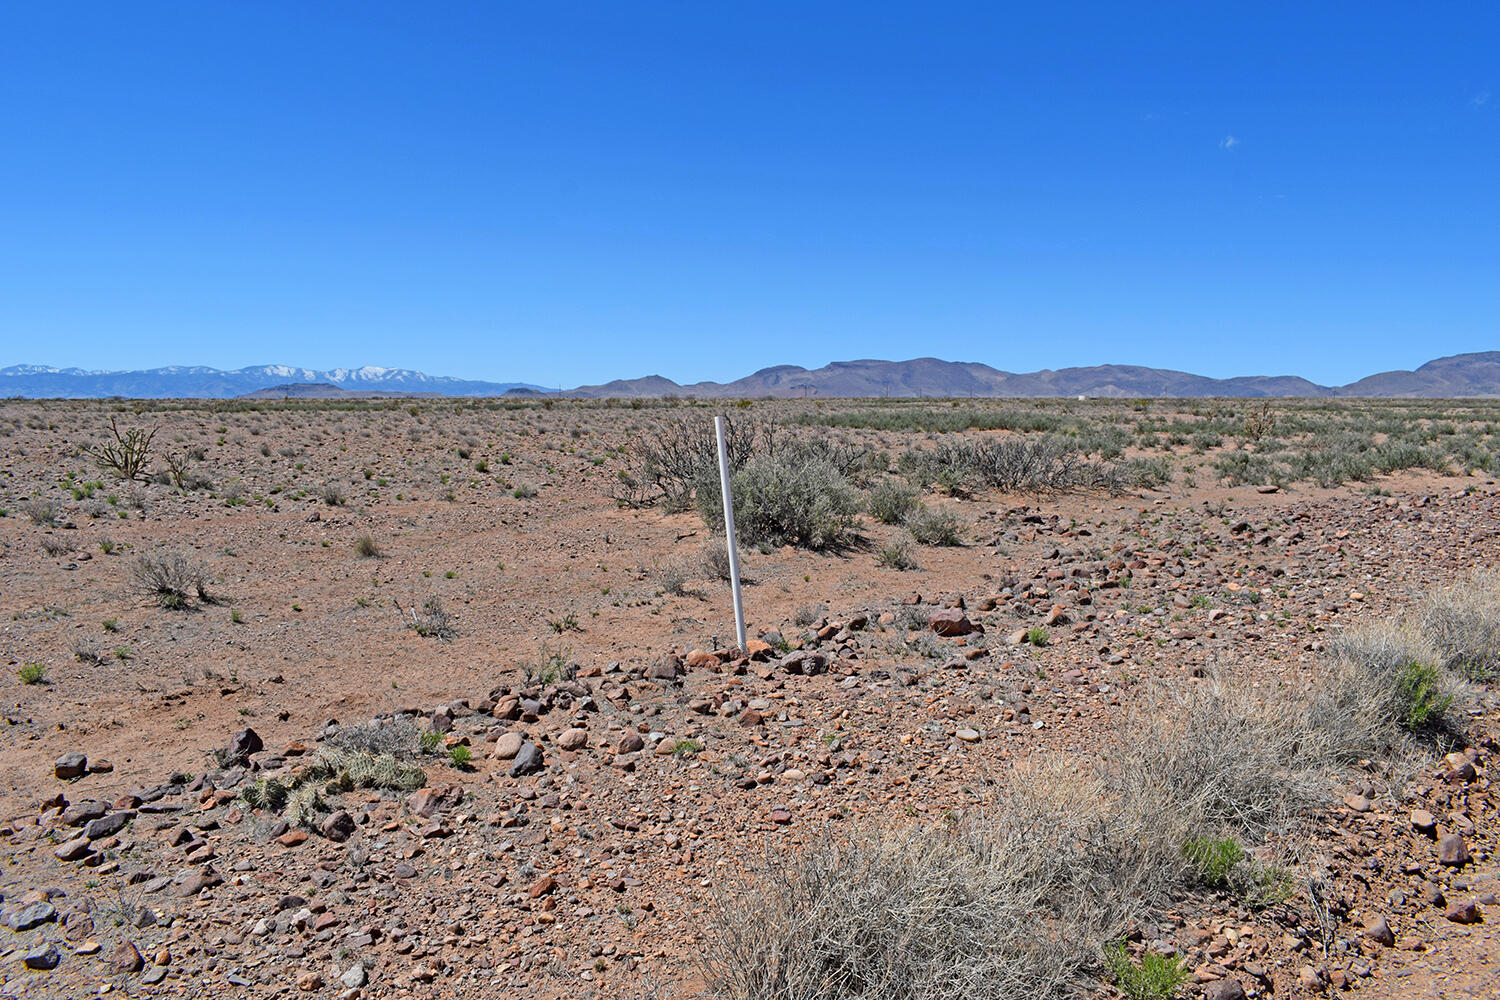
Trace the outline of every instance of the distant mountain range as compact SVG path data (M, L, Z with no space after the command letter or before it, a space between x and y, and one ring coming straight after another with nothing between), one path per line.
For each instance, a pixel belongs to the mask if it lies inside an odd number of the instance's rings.
M92 371L76 368L61 369L34 365L18 365L0 369L0 397L55 398L89 398L119 396L129 398L233 398L277 386L316 383L369 395L423 394L449 396L500 396L513 389L543 389L539 386L516 382L501 383L432 376L411 370L370 366L325 371L282 365L263 365L227 371L201 366L174 366L138 371Z
M814 370L793 366L770 367L730 383L700 382L683 386L657 375L576 388L563 395L587 397L653 397L667 395L740 398L777 397L1065 397L1082 396L1113 398L1175 397L1500 397L1500 351L1458 355L1434 360L1413 371L1394 371L1373 375L1344 386L1322 386L1297 376L1251 376L1217 379L1179 371L1120 365L1069 368L1020 374L998 370L987 365L923 358L900 362L869 360L836 362Z
M1120 365L1069 368L1017 374L980 364L924 358L898 362L871 360L836 362L814 370L793 366L773 366L728 383L701 382L684 385L656 375L557 392L529 383L501 383L432 376L410 370L375 367L321 371L274 364L226 371L205 367L175 367L118 372L19 365L0 369L0 397L53 398L125 397L130 398L355 398L385 396L540 396L637 398L673 395L709 398L992 397L1424 397L1500 397L1500 350L1438 358L1412 371L1386 371L1343 386L1321 386L1298 376L1251 376L1217 379L1179 371Z

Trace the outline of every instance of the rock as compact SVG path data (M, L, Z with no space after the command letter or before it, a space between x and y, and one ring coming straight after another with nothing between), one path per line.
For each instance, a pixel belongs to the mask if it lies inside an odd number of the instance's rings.
M223 759L224 766L241 765L246 764L252 754L260 752L263 748L263 741L253 729L247 728L235 734L231 740Z
M710 668L719 666L719 658L712 653L700 649L696 649L689 652L684 659L685 665L690 668Z
M1417 831L1428 836L1436 835L1436 820L1430 812L1422 809L1414 809L1410 817L1410 825Z
M1439 852L1438 863L1446 866L1460 867L1466 864L1472 859L1463 837L1457 833L1451 833L1442 837L1438 844Z
M74 804L65 809L59 819L65 826L76 827L82 826L91 821L103 817L108 811L108 804L98 801L88 801Z
M196 896L205 889L211 888L220 884L221 880L211 869L204 869L190 872L180 876L175 881L172 889L173 895L184 898L190 898Z
M557 887L557 881L549 875L540 878L527 887L526 892L527 896L533 899L549 894Z
M167 967L153 965L146 970L141 977L140 982L147 985L153 985L159 983L166 978L167 972Z
M571 728L562 733L558 738L557 745L562 750L571 752L579 750L588 745L588 734L586 730L579 728Z
M958 739L965 742L974 743L978 742L982 738L979 732L970 728L960 728L955 734Z
M138 949L132 942L126 940L120 942L111 952L107 960L110 969L117 974L125 974L138 972L142 968L144 961Z
M1446 898L1439 886L1431 882L1424 882L1420 888L1421 896L1426 904L1435 908L1443 908L1446 904Z
M638 732L633 731L629 731L620 739L617 749L617 753L624 754L638 752L644 748L644 741Z
M450 786L444 789L428 788L419 789L408 798L408 806L412 812L423 818L429 818L439 811L451 808L462 800L463 792L459 786Z
M1358 813L1366 813L1370 811L1372 807L1371 800L1363 795L1354 793L1345 796L1343 801L1346 807L1352 811Z
M508 732L503 734L497 739L492 754L493 759L508 760L513 759L519 752L524 742L522 734L518 732Z
M26 967L30 969L42 971L54 969L59 965L61 956L54 945L43 941L21 952L20 957Z
M308 839L308 835L305 830L297 829L293 829L286 832L276 838L277 842L286 847L293 847L299 845Z
M311 992L323 988L324 982L321 975L314 971L305 971L298 976L297 981L297 988L305 992Z
M134 812L120 811L89 821L84 828L84 835L89 840L96 840L116 834L123 829L134 817Z
M1447 908L1444 915L1447 920L1460 924L1474 924L1480 922L1481 916L1478 906L1473 900L1454 901Z
M1304 991L1311 993L1321 992L1323 986L1323 978L1316 968L1309 966L1303 966L1298 972L1298 981Z
M55 776L61 780L70 780L83 776L87 771L87 757L83 753L74 752L65 754L57 759L54 766Z
M358 989L364 986L368 980L368 975L362 963L355 963L339 977L340 983L348 989Z
M1204 1000L1245 1000L1246 994L1239 980L1232 977L1228 977L1207 984L1204 989Z
M1366 938L1383 946L1390 947L1395 944L1395 937L1386 918L1382 915L1377 915L1367 921L1363 933Z
M325 837L336 842L344 842L357 831L357 825L353 816L345 810L338 810L329 815L322 823L320 827L321 831Z
M680 677L684 672L684 667L681 659L674 654L669 654L661 660L651 666L646 675L648 679L673 681Z
M544 758L541 749L534 744L524 743L517 754L509 771L511 778L520 777L534 773L543 769L544 765Z
M0 926L19 932L28 931L45 923L55 921L57 916L56 911L52 904L44 901L40 901L6 909L0 912Z
M930 614L928 621L930 629L939 636L952 637L968 635L978 630L960 609L955 608L936 611Z
M68 841L55 848L53 853L60 860L70 862L80 860L93 852L89 840L85 835Z

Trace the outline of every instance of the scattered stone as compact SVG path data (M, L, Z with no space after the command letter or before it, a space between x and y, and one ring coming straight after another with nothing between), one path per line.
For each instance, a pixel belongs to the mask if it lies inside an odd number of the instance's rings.
M56 760L54 768L55 776L61 780L72 780L80 777L87 772L87 757L83 753L73 752L62 755Z
M107 961L111 970L118 974L136 973L142 968L144 961L137 947L131 941L125 940L119 943L111 952Z
M1453 867L1462 867L1472 859L1463 836L1457 833L1451 833L1442 837L1438 844L1439 852L1438 862L1443 865Z
M525 743L520 749L515 758L509 772L511 777L522 777L542 770L544 766L544 758L541 749L533 743Z
M524 736L519 732L512 731L503 734L496 740L492 755L493 759L510 760L516 757L524 743Z
M44 901L39 901L0 911L0 926L19 932L29 931L45 923L55 921L57 917L56 911L52 904Z
M1471 924L1480 923L1481 915L1478 905L1472 900L1452 902L1447 908L1444 915L1447 920L1460 924Z
M321 831L325 837L336 842L342 842L347 840L357 831L357 825L353 816L345 810L337 810L324 819L320 827Z
M19 957L28 969L43 971L55 969L59 965L61 957L55 946L47 942L41 942L22 951Z
M1227 977L1206 984L1204 988L1204 1000L1246 1000L1246 994L1242 985L1237 978Z
M955 608L941 610L933 612L929 615L928 621L930 629L939 636L946 637L955 637L968 635L979 630L977 626L967 618L962 610Z
M588 734L586 730L579 728L568 729L558 737L557 744L561 750L571 752L579 750L586 746L588 742Z
M1367 939L1387 947L1395 946L1395 937L1386 918L1382 915L1376 915L1365 924L1364 935Z

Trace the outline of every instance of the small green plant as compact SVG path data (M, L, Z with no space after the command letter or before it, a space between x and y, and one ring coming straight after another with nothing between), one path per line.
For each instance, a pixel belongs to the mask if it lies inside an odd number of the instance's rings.
M237 624L244 624L244 617L238 609L232 609L230 618L232 623Z
M1031 646L1039 648L1046 647L1050 642L1050 634L1046 628L1039 626L1033 626L1026 631L1025 638L1025 642Z
M44 683L47 671L45 665L37 662L30 662L24 664L18 671L18 677L24 685L35 685Z
M470 762L473 756L472 751L468 745L462 744L457 744L449 748L448 754L450 766L460 770L466 770L470 768Z
M419 736L419 745L422 752L430 754L435 753L438 747L442 742L442 734L434 730L426 730Z
M672 748L672 753L679 758L683 758L694 755L703 750L704 746L702 742L695 739L682 739L676 741Z
M114 633L118 631L119 627L118 619L112 617L102 621L102 627L107 632Z
M1400 714L1399 723L1409 731L1418 731L1440 721L1453 701L1453 695L1441 693L1441 678L1437 666L1417 661L1408 661L1400 666L1397 681L1397 696Z
M1193 866L1202 882L1210 887L1223 888L1228 886L1231 872L1247 857L1239 843L1231 838L1194 838L1185 842L1182 849L1183 855Z
M1189 977L1181 959L1147 952L1138 964L1132 961L1123 942L1117 942L1105 949L1106 964L1118 987L1131 1000L1171 1000Z

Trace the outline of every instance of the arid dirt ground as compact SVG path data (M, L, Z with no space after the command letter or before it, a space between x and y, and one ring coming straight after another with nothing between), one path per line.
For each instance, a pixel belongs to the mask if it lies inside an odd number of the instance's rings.
M639 443L706 404L419 400L332 404L0 402L0 654L5 715L0 732L1 996L221 996L694 997L707 987L699 962L719 895L757 884L776 863L866 823L938 823L977 807L1025 761L1092 755L1150 693L1235 668L1267 690L1293 689L1342 629L1401 614L1418 594L1460 583L1471 569L1500 566L1500 492L1488 468L1500 403L920 402L898 408L919 418L875 427L880 401L752 403L730 413L888 453L1023 433L1066 433L1167 473L1147 486L1038 493L923 486L927 507L955 515L960 545L910 545L914 569L880 564L901 530L862 516L857 542L827 553L788 546L745 547L745 604L754 658L735 657L729 586L702 566L712 533L697 512L621 507L612 494ZM1197 888L1131 936L1131 947L1178 953L1191 974L1182 996L1500 997L1498 717L1490 683L1465 693L1458 757L1366 762L1343 775L1307 829L1328 890L1253 908L1230 893ZM244 793L262 778L296 773L338 733L380 717L438 732L410 756L426 773L424 789L326 789L309 830ZM112 416L125 427L157 428L151 471L180 458L182 482L118 482L79 449L104 439ZM1355 482L1294 469L1295 456L1399 439L1429 457ZM137 583L139 559L179 551L204 569L204 593L168 609ZM450 619L447 637L407 627L434 594ZM938 636L929 616L946 608L984 631ZM959 417L989 414L1047 416L1035 431ZM1447 835L1459 834L1470 859L1439 863ZM236 756L230 741L247 728L264 744ZM898 475L870 465L863 486ZM1046 645L1014 640L1040 626Z

